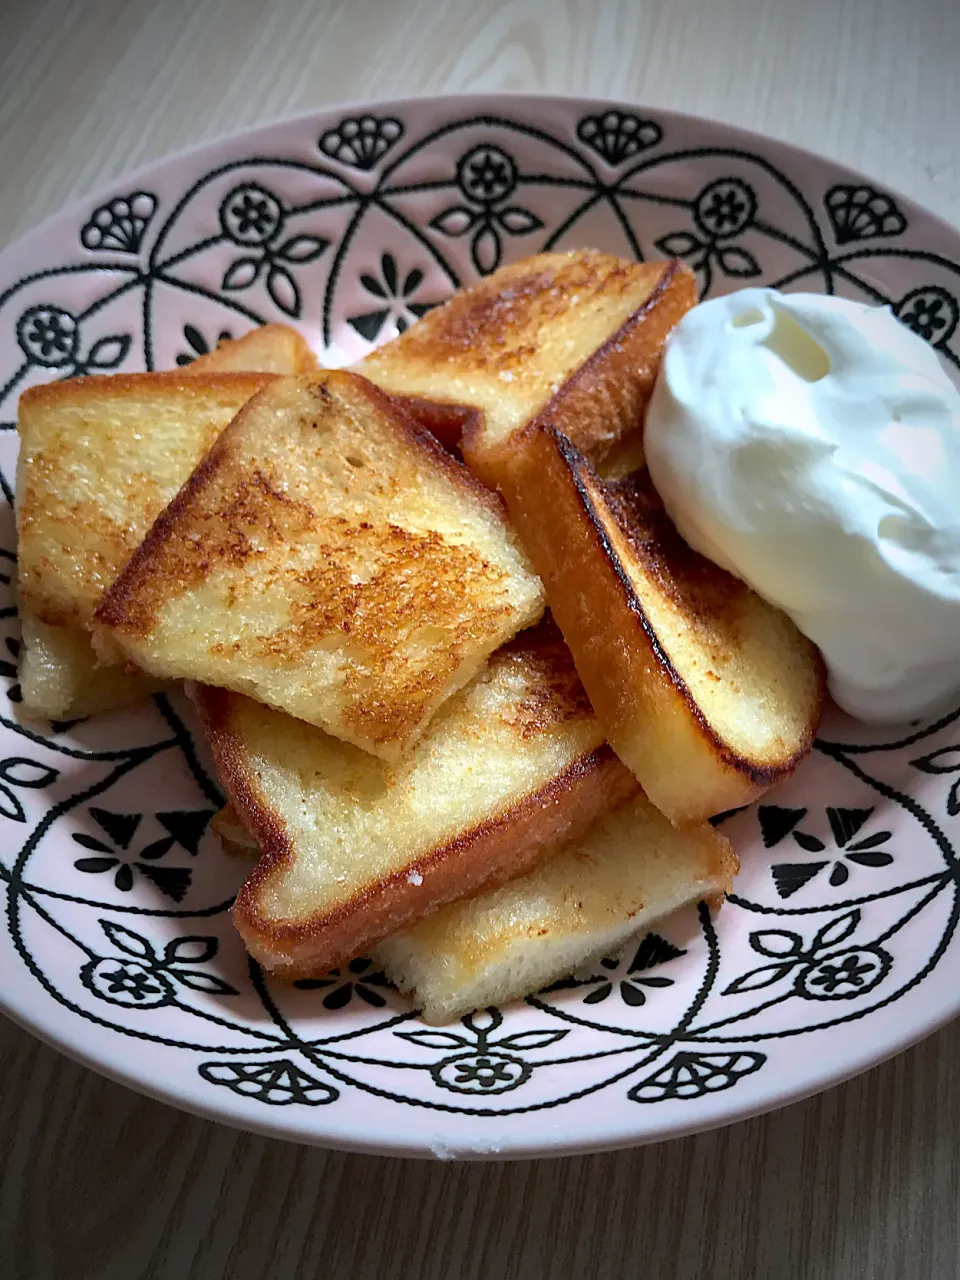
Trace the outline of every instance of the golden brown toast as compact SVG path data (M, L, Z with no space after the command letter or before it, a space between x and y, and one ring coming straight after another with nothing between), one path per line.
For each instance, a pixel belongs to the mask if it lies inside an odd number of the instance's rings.
M305 340L293 329L288 326L276 324L266 324L237 339L224 340L212 351L200 356L189 365L186 372L193 373L262 371L282 375L306 374L318 370L318 361Z
M218 830L228 847L241 853L259 845L263 856L237 897L233 919L249 951L267 968L291 977L316 975L362 952L372 943L454 899L523 872L561 840L582 832L596 817L637 790L636 780L607 747L557 629L542 624L501 649L481 674L442 707L409 757L394 766L240 695L201 686L194 692L204 730L235 813L219 815Z
M597 461L606 458L626 433L635 431L652 391L663 343L678 319L697 301L693 274L679 262L638 264L588 249L574 252L541 254L500 269L423 317L400 336L366 357L357 369L393 395L409 397L409 408L448 448L459 440L464 459L486 484L497 488L504 463L518 447L517 437L539 421L552 423Z
M456 902L378 944L373 953L388 975L422 1009L424 1021L440 1025L479 1008L502 1004L535 992L591 962L616 951L652 923L689 902L718 897L729 891L738 863L727 841L708 824L675 829L641 793L605 815L590 829L524 875L469 900Z
M349 372L276 380L240 412L156 524L98 607L94 637L100 653L118 653L159 678L185 678L242 692L385 758L396 760L414 742L438 707L477 673L491 653L543 612L543 592L504 517L500 502L373 385Z
M218 837L225 852L237 857L250 858L258 858L260 854L259 846L238 815L232 804L228 803L215 815L210 824L211 831Z
M18 601L25 630L20 673L25 709L52 717L86 714L125 704L155 687L121 670L98 669L87 630L99 599L196 464L243 404L269 380L269 375L234 373L191 375L179 372L79 378L31 388L21 396L19 414L20 453L17 467Z
M824 700L824 672L819 654L783 613L766 603L740 581L689 549L666 514L645 469L616 481L602 481L585 457L559 432L545 429L503 483L508 509L543 581L554 613L609 742L636 775L650 800L675 822L695 821L747 803L793 769L812 744Z

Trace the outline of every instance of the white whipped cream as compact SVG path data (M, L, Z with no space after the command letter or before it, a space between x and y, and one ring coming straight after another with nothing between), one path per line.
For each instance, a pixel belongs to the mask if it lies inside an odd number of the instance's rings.
M898 721L933 713L960 689L960 396L932 348L888 311L837 298L749 289L703 303L684 316L670 337L645 427L645 452L654 483L685 541L785 611L824 654L833 698L844 710L866 721Z

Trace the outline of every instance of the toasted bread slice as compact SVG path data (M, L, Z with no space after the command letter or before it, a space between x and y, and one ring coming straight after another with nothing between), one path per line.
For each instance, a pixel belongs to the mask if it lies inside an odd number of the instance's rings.
M155 526L96 611L96 641L108 655L116 651L160 678L183 677L243 692L376 754L395 761L418 737L437 708L477 673L492 652L543 612L543 592L494 497L374 386L351 372L277 380L238 415Z
M249 951L268 968L288 976L313 976L358 954L375 941L452 900L522 872L559 841L584 830L600 814L637 790L635 779L607 747L557 629L542 625L500 650L481 674L442 707L412 753L394 766L236 693L199 687L194 696L223 784L244 825L238 831L235 817L221 818L220 832L234 849L255 840L264 855L238 896L233 919Z
M166 687L166 683L120 666L100 666L92 648L89 632L78 627L48 624L35 617L28 605L20 604L19 611L22 631L19 676L24 705L30 714L55 719L67 717L79 718L137 704Z
M215 815L210 824L211 831L218 837L225 852L237 857L250 858L260 858L260 849L255 839L250 834L232 805L228 803Z
M593 250L542 254L503 268L424 316L406 332L365 358L357 368L392 395L409 397L409 409L448 447L459 438L463 457L484 483L497 488L503 467L517 447L516 437L539 420L554 424L594 459L602 462L626 433L635 431L652 392L663 342L677 321L697 301L693 274L680 263L632 263Z
M443 1024L471 1011L530 995L600 957L610 955L652 923L689 902L719 897L728 891L739 865L727 840L708 824L675 829L641 793L625 802L532 871L472 899L454 903L377 945L373 954L399 988L410 994L428 1023Z
M306 374L318 370L318 362L307 343L296 330L284 325L266 324L237 339L224 340L212 351L199 357L189 365L186 371L190 373L233 372L261 371L282 375Z
M740 581L688 548L668 518L645 469L616 481L605 481L559 431L542 430L521 463L506 476L504 491L510 513L545 584L554 613L609 742L636 775L650 800L675 822L696 821L749 802L793 769L812 744L824 700L824 672L819 654L783 613L766 603Z
M18 601L24 623L21 680L25 710L53 717L94 713L136 700L152 686L120 670L98 671L87 630L100 597L208 448L245 402L268 381L268 374L227 373L190 376L176 373L81 378L32 388L21 397L19 415L20 452L17 471Z

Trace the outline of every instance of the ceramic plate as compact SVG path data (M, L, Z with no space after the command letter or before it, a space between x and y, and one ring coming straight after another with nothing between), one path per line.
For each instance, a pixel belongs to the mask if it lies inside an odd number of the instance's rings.
M222 798L184 700L159 698L151 709L76 723L30 724L19 715L13 512L17 400L24 388L53 378L183 366L217 342L265 321L289 321L342 361L390 338L456 289L507 261L545 249L593 246L632 258L685 257L707 296L758 283L883 303L934 346L954 376L960 369L960 235L881 185L796 149L712 123L627 105L566 99L499 97L420 100L334 110L274 125L155 165L44 225L0 256L0 458L3 491L0 734L0 859L6 908L0 932L0 1002L18 1022L86 1064L138 1089L200 1114L290 1139L370 1151L464 1157L553 1154L643 1143L722 1124L783 1104L854 1074L927 1034L960 1010L960 881L955 841L960 831L960 710L935 722L874 731L831 713L812 755L788 783L724 822L744 866L729 900L715 916L702 906L669 918L628 948L525 1002L429 1029L367 959L293 987L274 982L247 960L227 914L241 872L207 828Z

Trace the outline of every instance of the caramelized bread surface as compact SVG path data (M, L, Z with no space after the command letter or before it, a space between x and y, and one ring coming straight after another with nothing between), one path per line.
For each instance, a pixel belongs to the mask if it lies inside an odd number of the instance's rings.
M599 819L588 831L524 875L472 899L452 903L431 916L381 942L373 952L392 980L413 998L427 1022L441 1024L476 1010L532 994L592 961L612 953L655 921L689 902L716 898L729 891L738 864L727 840L708 824L676 828L640 793Z
M638 778L649 799L674 821L695 821L750 801L793 768L811 746L825 698L821 657L784 614L763 601L744 584L691 550L681 539L666 514L645 469L616 481L602 481L584 457L560 433L547 430L504 487L508 508L546 588L552 608L609 742Z
M560 428L593 458L604 458L638 423L653 388L660 351L667 333L696 299L693 275L679 263L638 264L590 250L536 255L501 269L430 312L399 337L367 356L357 368L392 395L410 397L410 410L449 447L462 432L460 444L464 458L485 483L495 488L520 434L539 418Z
M122 704L144 691L135 678L121 673L94 673L95 661L87 631L99 599L211 444L248 399L264 386L269 375L250 373L189 374L178 373L79 378L32 388L21 396L19 414L20 451L17 471L18 599L28 623L22 658L24 708L50 716L87 713Z
M195 694L205 732L235 813L220 815L218 831L231 849L257 844L263 856L237 898L233 918L249 950L266 967L289 976L313 976L363 951L373 942L454 899L523 872L561 840L583 831L597 816L637 790L635 780L607 746L556 628L542 625L500 650L481 674L442 707L412 753L399 764L391 765L309 726L234 693L202 687Z
M188 366L187 372L193 373L262 371L282 375L308 374L318 369L318 362L309 346L297 331L285 325L266 324L236 339L224 340L212 351L200 356Z
M373 385L348 372L276 380L240 412L154 527L97 610L95 639L101 652L122 655L157 677L183 677L243 692L387 759L396 759L412 745L438 707L477 673L492 652L543 612L543 591L494 497Z

